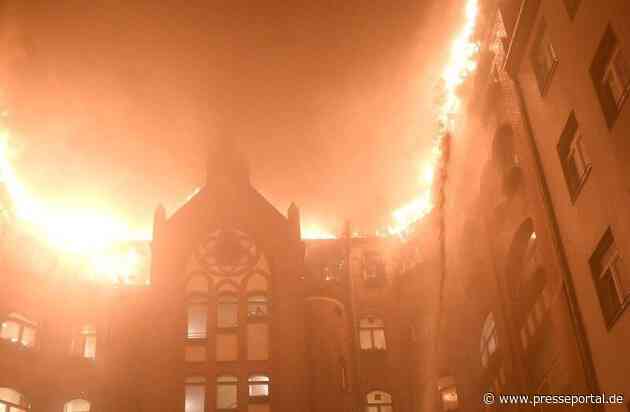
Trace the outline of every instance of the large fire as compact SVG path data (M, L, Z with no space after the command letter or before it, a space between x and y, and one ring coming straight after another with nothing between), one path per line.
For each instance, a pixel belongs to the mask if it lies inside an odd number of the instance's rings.
M464 26L453 42L448 62L441 77L443 89L443 95L437 113L437 128L430 160L422 169L421 177L423 190L416 198L393 212L392 217L393 222L387 231L391 234L402 235L407 232L412 225L426 215L433 209L434 203L432 197L433 187L436 183L434 179L438 167L443 156L442 149L444 141L448 133L452 131L454 118L460 109L461 101L457 90L476 68L476 59L479 47L473 40L478 12L478 0L467 0L465 13L466 17Z
M151 238L148 231L131 227L115 211L103 206L99 207L57 207L34 196L20 180L11 164L12 155L9 144L9 132L5 129L0 132L0 179L8 199L2 199L6 204L0 206L11 210L12 218L19 226L20 230L28 232L43 242L42 247L51 247L59 257L77 262L86 271L85 276L98 280L120 282L125 282L133 273L138 264L140 257L137 251L132 248L122 251L120 245L135 241L147 241Z

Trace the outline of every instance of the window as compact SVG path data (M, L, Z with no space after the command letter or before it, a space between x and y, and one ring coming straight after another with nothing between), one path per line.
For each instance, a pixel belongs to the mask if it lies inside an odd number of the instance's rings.
M88 359L95 359L96 353L96 332L94 326L87 324L76 331L72 342L71 353L72 355L82 357Z
M378 252L372 251L365 251L363 258L363 276L365 281L373 283L377 283L385 279L385 263L382 257Z
M269 376L265 375L251 375L248 380L249 392L249 396L250 400L265 400L269 397L270 393L270 380Z
M12 389L8 388L0 388L0 412L25 412L30 410L30 405L24 396L18 392Z
M482 366L487 368L490 357L496 352L498 345L498 340L496 334L496 330L494 317L492 312L488 314L488 315L483 326L480 345L481 359Z
M216 400L216 406L217 410L234 410L238 408L238 378L231 376L219 376L217 379L216 389L217 393Z
M184 358L186 362L205 362L207 359L207 351L206 342L202 340L202 344L196 343L191 343L186 345L184 349Z
M571 113L559 141L557 148L565 179L572 201L575 200L580 190L590 171L591 163L588 157L584 146L581 132L573 111Z
M187 339L207 339L207 318L208 306L205 298L194 298L189 301L187 309Z
M602 312L606 322L609 327L613 324L623 310L630 297L630 279L617 249L611 229L609 228L600 241L595 251L589 261Z
M531 50L530 58L541 95L544 95L549 85L552 76L558 63L558 59L556 53L549 37L546 21L542 18Z
M612 128L616 120L627 95L628 90L630 87L630 68L624 51L610 25L608 25L597 50L591 67L590 72L608 127Z
M75 399L68 402L64 405L64 412L89 412L91 408L90 402L86 400L82 399Z
M390 394L382 391L377 390L370 392L366 395L366 412L393 412L392 403L392 398Z
M350 391L349 390L348 374L347 367L347 363L345 359L346 358L341 357L339 361L340 371L340 382L341 390L344 392Z
M570 18L572 20L574 19L576 14L581 3L581 0L563 0L565 7Z
M256 318L264 318L268 316L268 301L266 296L262 294L258 294L256 295L252 295L248 297L248 307L247 305L248 317L249 319Z
M222 328L233 328L238 326L238 300L236 296L232 295L222 295L218 297L217 316L217 327Z
M386 343L384 325L383 320L375 317L367 317L360 320L360 346L362 350L386 350Z
M195 376L197 377L188 377L185 381L185 412L205 412L206 381L205 377Z
M31 348L35 346L36 340L36 323L23 316L16 313L12 313L7 318L0 326L0 339L7 340L17 344L18 343L26 347Z

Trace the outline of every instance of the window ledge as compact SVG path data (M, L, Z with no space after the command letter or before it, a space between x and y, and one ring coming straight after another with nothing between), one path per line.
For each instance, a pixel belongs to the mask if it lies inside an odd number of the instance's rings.
M582 189L589 177L592 169L592 165L590 163L580 179L579 183L575 189L571 191L570 195L571 199L571 205L575 205L580 194L582 190Z

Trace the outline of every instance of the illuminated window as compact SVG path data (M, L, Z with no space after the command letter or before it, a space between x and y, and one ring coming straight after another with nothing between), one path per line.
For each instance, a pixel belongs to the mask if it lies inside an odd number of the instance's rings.
M227 410L236 410L238 407L238 379L234 376L220 376L217 378L216 389L217 393L216 398L216 409L220 411Z
M366 412L393 412L392 402L392 398L390 394L379 390L370 392L366 396Z
M207 339L207 318L208 306L205 298L194 298L189 301L187 307L187 339Z
M248 312L248 318L264 318L268 316L268 301L266 296L262 294L255 295L248 296L248 304L247 308Z
M248 380L248 388L249 396L250 400L264 400L268 398L270 394L270 380L269 376L265 375L251 375Z
M87 359L95 359L96 353L96 331L94 327L88 324L76 331L72 344L71 353L75 356L83 357Z
M362 350L386 350L386 344L384 324L383 320L379 318L369 316L360 320L360 346Z
M217 310L217 327L222 328L233 328L238 326L238 300L236 296L230 295L222 295L218 297Z
M600 241L595 251L589 261L593 277L597 291L601 308L606 322L609 327L614 323L625 307L626 303L630 301L630 277L627 270L624 265L616 245L614 237L610 228L609 228Z
M581 132L573 111L571 113L561 136L557 147L565 179L572 202L576 198L591 168L591 163L585 150Z
M30 410L30 405L24 396L18 392L12 389L8 388L0 388L0 412L25 412Z
M492 312L488 314L488 315L483 326L480 345L481 358L481 362L484 367L487 367L490 357L496 352L498 345L498 341L497 337L494 317Z
M17 344L18 343L25 347L31 348L35 346L36 340L36 323L23 316L16 313L12 313L3 322L0 326L0 339L7 340Z
M630 69L624 49L620 45L616 35L611 26L609 24L599 45L590 69L590 73L598 94L599 99L608 127L611 128L614 124L616 120L630 88Z
M537 81L540 93L544 95L549 85L552 76L558 63L558 59L556 53L549 37L546 21L542 19L539 25L538 31L532 47L530 58Z
M90 402L84 399L75 399L68 402L64 405L64 412L90 412L90 408L91 408Z
M185 381L185 412L205 412L206 379L204 377L188 377Z

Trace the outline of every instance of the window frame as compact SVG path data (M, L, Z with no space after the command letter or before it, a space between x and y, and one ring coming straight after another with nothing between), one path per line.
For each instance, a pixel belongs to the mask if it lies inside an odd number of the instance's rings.
M270 316L270 301L268 293L263 291L253 291L249 293L248 292L246 306L247 304L247 322L263 321L267 321ZM264 297L264 305L265 309L264 313L259 314L250 312L250 305L256 305L260 306L261 304L256 302L252 302L253 298Z
M529 54L530 61L536 80L541 97L544 97L549 89L553 77L559 63L558 55L549 34L549 27L544 17L541 17ZM542 54L545 62L550 59L551 63L549 67L541 67L539 59ZM545 69L544 73L538 69Z
M239 378L235 375L225 374L217 375L215 382L216 397L215 402L215 409L217 412L228 411L233 411L238 410L240 405L239 398ZM234 391L236 395L235 404L233 407L227 408L221 408L219 405L219 387L223 386L234 387ZM221 381L222 378L232 378L232 381Z
M610 22L606 27L598 45L589 70L594 87L596 91L605 122L609 130L613 128L624 106L630 91L630 72L628 82L625 86L620 98L615 98L609 85L606 80L612 69L616 74L614 62L619 53L625 53L628 49L623 46ZM630 71L630 63L627 59L628 57L624 55L627 67Z
M362 352L383 352L387 351L387 336L384 319L380 317L373 315L367 315L359 318L359 347ZM376 330L382 332L383 342L383 348L377 348L375 344L376 340L375 335ZM363 332L369 333L370 341L370 346L365 348L363 346L361 337ZM363 321L368 319L369 323L376 323L376 321L380 321L383 326L363 326Z
M253 373L248 376L248 398L250 403L266 403L270 401L271 395L271 378L269 374L264 372L260 373ZM266 386L266 395L252 395L252 388L256 386ZM268 379L265 381L254 381L253 379L257 377L262 377Z
M26 412L31 410L31 405L27 398L20 392L12 388L8 387L0 387L0 389L6 389L10 391L19 396L20 400L20 404L16 404L9 401L0 399L0 405L4 405L7 412L12 411L17 408L17 412Z
M610 330L630 304L630 284L626 289L625 294L620 277L623 277L623 272L628 270L624 266L624 261L618 249L612 229L609 226L598 243L589 261L589 265L591 269L595 289L606 326ZM605 261L601 260L607 257ZM613 306L609 307L612 302Z
M186 409L186 396L188 387L202 387L203 391L203 404L202 411L207 411L208 400L207 385L207 380L205 376L187 376L184 381L184 412Z
M185 337L186 341L196 342L205 341L208 339L209 333L209 301L208 296L199 294L193 294L188 297L186 303L186 330ZM192 306L201 306L205 307L205 329L203 333L198 335L191 334L190 327L190 311Z
M88 399L84 398L73 398L64 403L64 412L68 412L67 409L70 403L76 401L83 401L87 403L89 407L89 411L93 410L92 409L92 404Z
M217 331L222 331L224 332L232 330L238 330L240 323L240 301L239 297L236 293L230 292L222 292L217 296L216 305L216 325ZM221 309L220 309L222 305L229 305L233 307L235 318L235 324L222 324L221 319ZM222 299L230 299L230 301L226 301L222 302Z
M391 393L380 389L374 389L366 392L364 399L365 403L365 410L370 412L370 408L376 408L376 412L392 412L394 409L394 404L393 397ZM369 398L371 394L377 394L375 393L384 394L389 398L389 402L385 401L376 403L375 402L371 402Z
M38 345L38 326L37 322L33 321L21 314L16 312L12 312L5 317L0 324L0 328L4 329L10 323L16 324L17 330L17 338L0 338L0 341L4 341L25 349L36 349ZM29 345L23 342L25 334L24 333L27 329L32 331L33 335L33 343Z
M584 137L574 111L571 111L562 132L557 145L557 150L565 182L570 198L572 205L576 202L591 172L592 167L592 163L584 144ZM570 166L571 160L576 165L575 156L577 152L581 161L582 167L581 173L572 174ZM575 167L576 172L580 171Z
M493 312L489 312L484 321L482 328L480 340L480 348L481 362L483 369L488 367L493 356L499 350L499 342L496 321ZM490 351L490 342L494 341L494 349Z
M75 328L72 339L71 354L72 356L90 361L95 361L97 354L97 342L98 342L96 329L92 323L86 323L79 328ZM89 357L85 355L87 340L90 337L94 338L94 357ZM92 332L86 333L82 332L87 328L91 328Z

